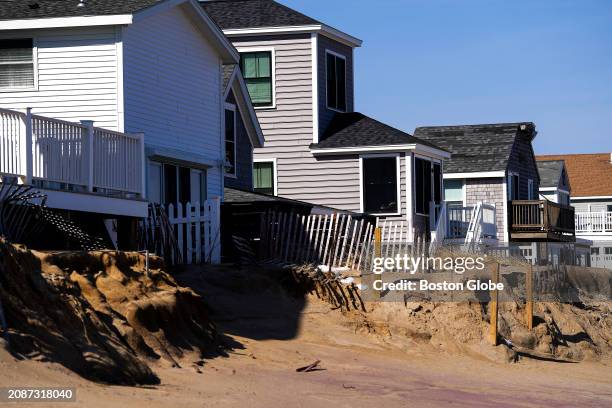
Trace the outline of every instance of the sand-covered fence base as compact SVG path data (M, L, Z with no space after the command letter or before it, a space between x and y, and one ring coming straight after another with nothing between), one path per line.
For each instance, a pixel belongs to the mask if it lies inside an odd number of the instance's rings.
M179 365L179 360L188 353L204 354L214 336L214 329L209 320L203 300L190 289L179 287L171 276L163 271L161 259L151 258L149 273L145 272L144 255L111 251L83 252L71 252L44 254L11 245L0 240L0 296L8 324L10 350L15 356L57 362L91 380L115 384L156 384L160 381L147 363L157 361L171 365Z

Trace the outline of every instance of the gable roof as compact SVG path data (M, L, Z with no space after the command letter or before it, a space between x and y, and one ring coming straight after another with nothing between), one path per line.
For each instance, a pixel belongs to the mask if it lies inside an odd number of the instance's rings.
M612 158L610 153L599 153L597 154L579 154L557 155L543 155L535 157L537 161L563 160L566 168L572 190L572 198L601 196L602 197L612 197Z
M263 147L264 143L264 136L250 98L246 84L239 68L237 64L229 64L223 66L222 72L224 96L226 102L230 91L232 91L234 96L235 101L253 147Z
M320 33L352 47L359 47L363 43L359 39L338 30L273 0L200 0L201 6L216 22L228 36L279 34L290 33Z
M323 135L318 143L309 145L313 149L331 149L361 147L386 146L403 146L413 144L417 144L439 150L444 150L433 144L415 137L409 134L385 124L358 112L351 112L349 113L336 113Z
M564 166L564 160L537 160L537 164L538 172L540 176L540 188L554 187L555 188L559 186L562 173Z
M207 15L195 0L84 0L82 8L78 6L79 0L14 0L10 1L0 1L0 31L68 27L83 27L117 25L129 25L139 20L166 9L179 6L190 14L194 23L209 40L221 56L224 63L239 62L239 54L211 17Z
M79 0L12 0L12 1L0 1L0 20L49 18L58 17L95 16L111 15L130 14L137 12L152 6L164 0L134 0L128 1L106 0L84 0L84 6L77 7Z
M219 0L215 1L202 1L201 4L205 10L217 23L223 29L290 26L295 26L316 24L320 24L320 22L273 0Z
M445 174L454 173L499 172L507 169L513 146L517 137L522 134L528 135L530 142L535 136L535 125L530 122L521 122L517 123L509 123L445 126L419 127L415 130L415 137L437 145L451 152L451 157L444 165Z

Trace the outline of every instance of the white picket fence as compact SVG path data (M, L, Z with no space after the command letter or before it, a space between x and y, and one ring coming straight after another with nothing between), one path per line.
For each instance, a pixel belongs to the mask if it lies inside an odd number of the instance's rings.
M176 239L183 263L190 264L211 263L216 264L220 263L221 256L220 239L220 199L216 197L205 201L202 205L198 202L192 204L188 202L184 205L179 204L177 205L170 204L167 209L168 219L170 223L174 228Z

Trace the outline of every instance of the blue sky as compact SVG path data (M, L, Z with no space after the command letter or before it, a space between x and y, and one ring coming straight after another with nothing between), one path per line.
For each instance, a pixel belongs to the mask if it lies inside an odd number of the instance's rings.
M363 40L363 46L356 50L356 110L411 133L416 126L430 125L533 121L539 129L534 148L537 154L612 152L612 1L578 0L504 0L279 0L284 4Z

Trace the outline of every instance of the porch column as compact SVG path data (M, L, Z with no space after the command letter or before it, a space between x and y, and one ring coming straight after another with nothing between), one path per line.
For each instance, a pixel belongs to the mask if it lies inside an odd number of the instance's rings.
M414 217L413 194L414 189L413 168L413 152L407 152L405 156L406 174L406 213L408 229L408 238L409 242L413 242L414 238L413 221Z

